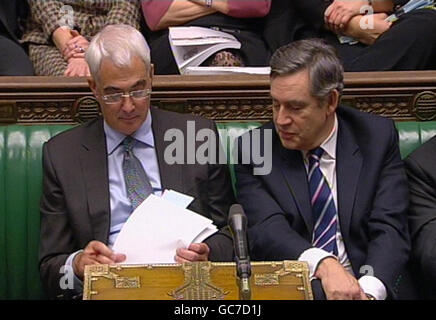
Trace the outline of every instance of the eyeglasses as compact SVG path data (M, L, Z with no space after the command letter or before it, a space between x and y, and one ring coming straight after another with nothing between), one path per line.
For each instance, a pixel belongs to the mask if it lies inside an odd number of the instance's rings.
M106 104L117 104L122 102L122 98L127 98L131 97L134 100L139 100L144 99L150 95L151 93L151 89L145 89L141 90L137 90L131 91L127 94L121 93L119 93L104 95L102 97Z

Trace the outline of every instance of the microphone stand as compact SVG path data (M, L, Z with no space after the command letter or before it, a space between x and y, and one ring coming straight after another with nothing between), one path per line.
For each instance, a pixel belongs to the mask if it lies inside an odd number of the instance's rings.
M237 282L239 289L239 300L251 300L251 289L250 285L251 267L248 249L248 243L246 233L247 223L247 219L243 210L242 206L238 204L235 204L230 207L229 214L228 224L233 237L237 274L238 279Z
M249 278L245 277L241 278L238 278L239 294L239 299L242 300L251 300L251 287L249 282Z
M238 283L239 291L239 299L242 300L251 300L251 289L250 282L251 270L251 266L250 261L248 257L244 257L244 259L240 259L239 257L236 258L237 268Z

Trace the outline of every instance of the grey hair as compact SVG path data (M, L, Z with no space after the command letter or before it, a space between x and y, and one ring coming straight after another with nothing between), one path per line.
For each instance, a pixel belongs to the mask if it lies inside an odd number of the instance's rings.
M278 76L289 75L308 69L311 86L311 94L320 101L324 101L329 93L335 89L341 94L344 86L343 79L343 67L335 48L328 44L323 39L307 39L293 42L287 45L280 47L273 55L270 62L271 69L270 78L273 79Z
M105 27L97 34L92 39L84 57L89 65L90 73L95 80L99 79L101 62L105 59L109 59L118 67L126 67L130 65L133 58L136 56L143 60L148 71L150 68L150 49L143 35L135 28L129 25L123 24L117 25L109 25Z

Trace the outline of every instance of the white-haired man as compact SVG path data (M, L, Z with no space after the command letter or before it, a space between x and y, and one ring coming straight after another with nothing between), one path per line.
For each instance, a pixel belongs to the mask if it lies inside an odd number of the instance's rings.
M43 158L44 173L41 212L40 270L44 286L50 297L67 297L80 294L85 264L110 264L122 262L126 258L124 254L113 252L111 248L122 227L135 207L151 193L160 195L164 189L172 189L195 197L189 208L213 220L218 227L225 227L228 209L234 200L227 166L212 163L191 165L181 164L169 165L164 159L165 148L170 142L163 141L166 130L178 128L186 135L187 121L195 121L196 129L209 128L216 134L216 127L212 121L196 117L163 111L149 106L153 72L147 42L137 30L127 25L108 26L93 38L85 56L92 76L89 80L89 85L100 104L103 117L58 135L44 145ZM226 232L220 232L199 243L191 244L187 249L178 249L175 253L175 261L232 260L232 241ZM64 265L72 267L75 275L73 290L63 290L60 286L61 275L60 270Z

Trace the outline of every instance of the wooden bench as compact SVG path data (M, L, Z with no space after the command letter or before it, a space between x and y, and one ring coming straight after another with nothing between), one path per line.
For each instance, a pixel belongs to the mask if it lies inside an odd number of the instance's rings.
M231 121L266 121L272 118L271 101L269 94L269 77L249 75L215 76L175 76L155 76L153 86L152 103L162 108L175 111L200 115L222 122ZM62 124L82 122L94 117L99 111L98 105L89 88L85 78L47 77L0 77L0 123L57 123ZM342 100L343 103L367 112L371 112L392 118L399 121L428 121L436 119L436 71L406 71L404 72L366 72L345 74L345 87Z

